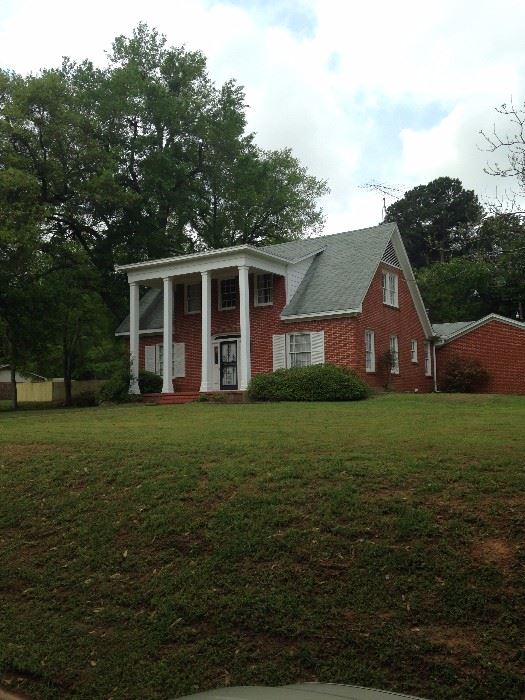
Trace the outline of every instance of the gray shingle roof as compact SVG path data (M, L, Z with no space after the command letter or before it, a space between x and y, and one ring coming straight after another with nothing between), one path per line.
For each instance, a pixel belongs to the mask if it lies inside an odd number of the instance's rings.
M378 226L309 239L302 239L263 247L262 250L290 261L301 259L318 251L306 274L293 297L283 311L282 316L287 317L355 309L361 304L388 243L396 228L396 224L383 224ZM151 289L140 299L140 330L162 329L163 324L163 301L161 289ZM129 315L119 326L116 333L129 333Z
M362 302L386 247L396 227L395 224L383 224L378 226L300 241L296 241L265 247L265 250L290 259L296 259L323 246L324 250L316 256L295 294L283 311L283 317L310 314L323 313L358 308Z
M139 330L143 331L163 328L163 298L162 289L155 288L151 288L141 297L139 305L140 311ZM130 329L129 322L129 314L116 329L116 334L128 334Z
M452 322L437 324L432 324L432 328L435 335L439 336L444 339L445 339L475 322L473 321L466 322Z

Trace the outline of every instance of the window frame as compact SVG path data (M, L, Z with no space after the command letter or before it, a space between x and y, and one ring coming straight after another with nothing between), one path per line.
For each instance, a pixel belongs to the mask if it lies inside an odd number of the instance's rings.
M424 357L425 377L432 377L432 364L431 345L431 341L425 340L425 353Z
M272 306L273 304L274 281L274 277L273 273L254 273L254 307ZM259 302L259 291L263 289L269 290L271 299L267 302ZM259 278L263 278L268 276L270 279L270 286L264 287L260 287L259 282Z
M399 308L399 278L398 274L387 270L383 270L382 275L382 284L383 304L384 304L393 308Z
M312 340L310 332L295 332L287 334L286 339L287 346L286 350L287 358L287 367L291 368L296 367L312 366ZM301 336L308 337L309 346L309 350L292 350L292 347L295 343L295 336ZM296 364L296 363L292 361L292 357L299 355L308 355L309 357L307 363Z
M398 375L400 374L400 369L399 346L399 336L394 334L390 336L390 342L389 346L392 360L390 371L391 374Z
M238 282L237 277L218 279L218 309L221 311L228 311L237 309L238 287ZM230 306L223 306L223 283L232 282L234 286L234 305Z
M375 373L376 369L375 348L375 331L367 329L365 332L365 371L368 373ZM370 343L368 342L370 339Z
M411 362L414 364L418 364L418 343L417 339L411 339Z
M184 285L185 293L185 299L184 304L185 314L188 315L198 314L202 312L202 285L199 281L195 283L188 283ZM189 288L191 287L197 287L200 289L199 302L199 310L190 310L189 305L190 297Z

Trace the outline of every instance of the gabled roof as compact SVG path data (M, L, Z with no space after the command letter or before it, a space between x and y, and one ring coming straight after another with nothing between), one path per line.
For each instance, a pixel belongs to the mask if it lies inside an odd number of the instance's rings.
M162 289L154 288L150 288L140 300L140 308L139 331L157 331L162 332L163 324L163 294ZM128 314L116 330L115 335L128 335L130 328Z
M317 254L295 294L283 311L281 318L319 314L325 314L348 310L359 311L371 281L383 254L394 232L397 228L395 224L383 224L378 226L305 240L301 240L265 247L264 249L281 257L296 259L316 249L323 248L322 252Z
M440 345L445 344L482 326L490 322L495 321L514 327L525 332L525 323L493 313L474 321L437 324L433 324L433 329L436 335L440 337Z
M471 325L475 321L467 321L463 322L450 322L438 324L431 324L435 335L441 337L439 338L445 339L453 335L461 330L467 326Z
M388 223L372 227L309 239L302 239L258 248L259 254L284 261L290 266L311 257L311 263L297 289L280 316L284 320L322 316L350 315L361 311L363 301L388 245L393 248L403 270L418 313L425 332L430 336L431 328L396 224ZM139 329L143 332L161 331L163 324L163 298L161 289L151 289L140 299L140 312ZM117 328L116 335L129 333L129 316Z

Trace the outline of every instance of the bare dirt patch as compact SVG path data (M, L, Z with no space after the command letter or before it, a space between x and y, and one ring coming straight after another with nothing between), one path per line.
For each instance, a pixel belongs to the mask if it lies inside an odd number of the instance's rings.
M479 643L477 637L471 630L457 627L439 626L431 626L425 627L417 628L417 633L433 644L445 647L451 652L456 653L477 653L479 650Z
M501 569L505 569L513 562L515 555L515 547L508 543L505 539L499 538L487 538L475 544L472 551L474 558L483 563L495 566Z

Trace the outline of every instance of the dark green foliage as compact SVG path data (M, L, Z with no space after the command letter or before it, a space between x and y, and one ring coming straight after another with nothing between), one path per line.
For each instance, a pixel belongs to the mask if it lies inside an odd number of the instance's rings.
M126 367L119 367L114 373L107 382L99 390L97 396L99 402L113 402L117 403L131 401L134 397L129 394L129 389L131 377L130 369Z
M278 370L272 373L255 375L252 379L249 388L249 395L251 399L265 401L348 401L359 400L367 397L369 392L368 388L364 382L350 369L329 364Z
M474 191L464 189L460 179L447 177L440 177L425 185L420 185L405 193L403 197L388 207L385 221L397 222L413 267L428 265L434 262L445 262L455 255L460 255L469 250L477 226L482 218L483 210Z
M141 393L157 393L161 391L162 387L163 381L161 376L155 373L144 370L139 371L139 386Z
M463 356L459 354L453 354L443 367L441 385L444 391L451 392L471 393L481 390L488 380L490 375L477 359Z
M435 263L428 267L420 268L416 274L418 284L430 317L434 323L476 320L491 312L501 312L496 285L494 266L490 261L478 258L459 257L445 263Z

